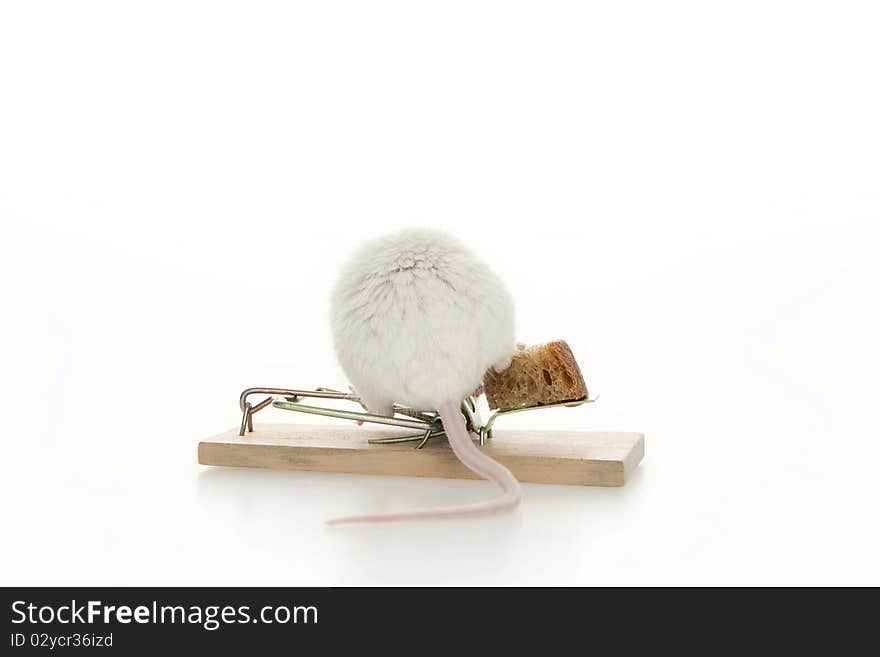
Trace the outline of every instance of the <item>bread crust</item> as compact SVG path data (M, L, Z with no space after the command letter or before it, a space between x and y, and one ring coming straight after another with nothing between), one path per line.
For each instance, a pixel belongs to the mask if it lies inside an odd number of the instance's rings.
M508 409L537 404L549 404L580 399L588 396L588 390L577 362L568 344L563 339L544 344L532 346L515 354L509 367L500 373L491 368L484 375L484 388L490 408L497 409Z

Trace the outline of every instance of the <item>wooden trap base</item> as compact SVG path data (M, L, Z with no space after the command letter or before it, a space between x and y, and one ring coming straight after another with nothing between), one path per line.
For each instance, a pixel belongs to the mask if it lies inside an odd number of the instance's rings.
M416 442L376 445L367 443L367 439L412 434L412 430L319 425L279 424L273 425L257 424L254 432L239 437L237 428L198 443L198 460L203 465L234 466L326 472L450 478L478 478L460 463L443 437L433 438L420 450L415 449ZM521 482L601 486L622 486L644 456L644 437L641 433L507 430L496 430L482 449L491 457L507 466Z

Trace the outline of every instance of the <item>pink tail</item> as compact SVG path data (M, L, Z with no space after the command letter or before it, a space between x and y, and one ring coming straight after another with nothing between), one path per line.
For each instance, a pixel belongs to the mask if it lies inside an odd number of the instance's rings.
M498 485L502 491L502 495L490 501L466 505L428 509L421 511L345 517L328 520L328 524L385 522L464 517L492 514L515 507L520 502L520 487L518 481L507 468L486 455L474 445L468 433L460 410L454 402L445 402L438 409L449 442L458 459L473 472Z

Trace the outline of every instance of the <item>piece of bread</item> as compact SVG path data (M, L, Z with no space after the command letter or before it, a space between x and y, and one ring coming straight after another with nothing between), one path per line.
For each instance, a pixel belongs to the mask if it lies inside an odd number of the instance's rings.
M490 409L509 409L528 405L557 403L585 398L588 394L586 385L577 363L567 343L561 340L533 346L517 352L513 357L510 366L499 374L491 367L484 376L484 389Z

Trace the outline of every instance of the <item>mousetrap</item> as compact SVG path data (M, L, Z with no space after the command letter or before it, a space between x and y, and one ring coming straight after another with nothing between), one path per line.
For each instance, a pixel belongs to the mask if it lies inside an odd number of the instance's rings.
M478 478L458 461L443 436L443 426L437 413L395 405L390 416L370 414L356 393L324 388L309 390L273 388L248 388L239 395L240 426L199 443L198 458L202 465L248 467L327 472L474 479ZM578 407L596 401L585 396L577 399L519 405L511 408L490 409L485 395L469 395L460 406L468 429L489 456L508 467L520 482L604 486L622 486L644 456L644 437L641 433L613 432L498 430L495 426L497 420L511 414L540 410ZM340 425L294 424L254 424L254 415L269 406L282 410L341 419ZM352 410L302 402L317 399L353 405ZM252 404L254 396L263 398Z

